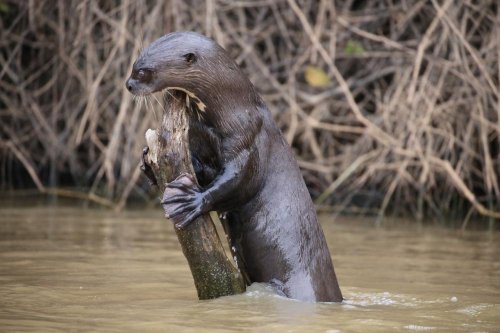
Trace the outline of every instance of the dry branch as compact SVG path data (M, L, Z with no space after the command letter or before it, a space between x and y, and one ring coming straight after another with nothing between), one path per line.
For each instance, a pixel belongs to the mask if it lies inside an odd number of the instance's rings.
M444 216L469 219L479 215L497 217L500 210L500 13L498 1L435 0L431 1L352 1L336 2L321 0L245 1L213 0L201 3L193 0L165 2L121 1L65 1L54 4L48 0L32 1L7 0L0 16L0 126L0 189L26 185L26 180L19 180L19 169L39 188L71 184L88 190L92 194L108 198L122 208L129 196L143 196L145 186L137 171L138 153L144 144L141 135L155 121L154 113L161 114L161 106L153 99L134 104L124 86L133 59L142 47L167 32L174 30L195 30L213 37L230 52L259 89L285 136L295 150L311 193L325 204L358 211L411 214L419 218ZM303 75L309 65L328 73L332 85L321 88L310 86Z
M244 292L246 286L241 274L232 264L226 256L215 227L209 214L205 214L196 219L184 228L175 230L185 256L189 264L197 291L199 299L210 299ZM146 134L149 150L147 157L157 180L160 191L164 192L167 184L183 174L187 174L196 179L191 163L191 157L188 138L189 125L186 104L186 97L185 93L180 93L175 97L170 95L166 103L166 109L163 113L162 120L156 131L149 130Z

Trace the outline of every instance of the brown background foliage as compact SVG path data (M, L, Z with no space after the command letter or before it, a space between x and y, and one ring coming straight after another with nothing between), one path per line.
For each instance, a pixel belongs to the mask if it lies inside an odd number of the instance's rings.
M448 0L438 1L385 0L381 1L270 0L142 1L125 0L77 1L1 1L0 6L0 186L3 190L36 186L39 191L81 196L92 200L123 207L128 197L148 197L138 165L145 130L154 123L160 100L152 97L143 105L135 103L123 85L139 49L166 33L177 30L194 30L210 36L226 48L246 72L263 96L288 142L293 146L311 193L318 203L336 206L337 210L377 214L381 217L388 212L408 214L420 218L427 216L468 218L476 214L499 218L500 205L500 107L499 101L500 15L497 1ZM62 190L68 186L79 191Z

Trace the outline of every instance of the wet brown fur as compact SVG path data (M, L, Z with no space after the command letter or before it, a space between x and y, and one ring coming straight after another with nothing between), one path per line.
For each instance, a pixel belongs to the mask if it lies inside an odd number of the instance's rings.
M223 215L227 223L231 243L241 259L239 263L248 274L251 282L270 282L285 295L292 298L311 301L342 301L342 296L337 281L329 251L311 199L291 149L282 136L266 106L247 77L223 49L211 39L192 32L175 32L162 37L145 49L134 64L132 74L127 83L127 88L136 95L145 95L166 89L180 89L189 95L193 104L189 136L193 163L201 190L186 185L186 181L171 186L184 190L185 195L172 198L165 194L163 199L164 209L178 227L182 227L199 215L214 210Z

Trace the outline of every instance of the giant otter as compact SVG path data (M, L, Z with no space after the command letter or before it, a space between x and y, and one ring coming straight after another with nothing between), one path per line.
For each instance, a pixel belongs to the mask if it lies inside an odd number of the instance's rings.
M145 95L164 90L180 90L188 95L193 104L189 120L189 138L193 164L200 189L185 175L170 183L164 193L162 202L166 215L172 219L176 226L182 228L199 216L210 211L216 211L227 219L229 239L242 259L244 268L252 282L267 282L273 284L281 292L291 298L310 301L340 302L342 298L325 238L316 215L315 209L290 146L286 142L263 101L250 81L224 49L211 39L193 32L176 32L165 35L143 50L133 66L132 73L126 84L127 90L137 95Z

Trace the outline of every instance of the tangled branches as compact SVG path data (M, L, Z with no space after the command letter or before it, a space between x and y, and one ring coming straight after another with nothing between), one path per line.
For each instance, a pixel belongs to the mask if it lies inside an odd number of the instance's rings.
M337 206L338 210L354 210L377 213L381 217L388 212L410 214L418 218L470 215L476 213L498 218L500 214L500 104L499 100L500 16L497 1L444 0L420 1L345 1L334 3L328 0L237 1L221 0L156 2L123 0L71 1L53 2L43 0L28 2L1 1L0 108L2 142L0 148L0 182L3 189L18 185L16 170L24 169L40 190L67 183L88 189L89 194L107 197L122 206L131 194L144 195L137 166L145 130L153 119L154 110L160 107L155 99L147 100L145 109L133 102L123 86L131 64L141 47L167 32L175 30L194 30L211 36L228 50L246 72L262 94L286 138L294 148L307 183L317 202ZM303 75L311 66L327 75L330 80L318 87Z

